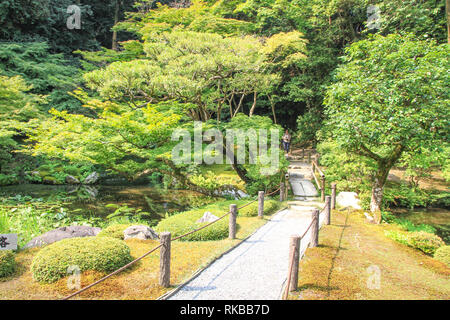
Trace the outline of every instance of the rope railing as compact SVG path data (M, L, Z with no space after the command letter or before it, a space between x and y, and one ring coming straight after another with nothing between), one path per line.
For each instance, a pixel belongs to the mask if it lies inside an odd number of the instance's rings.
M68 300L107 280L109 278L119 273L128 268L157 250L161 248L164 244L162 243L157 246L153 248L149 251L122 267L109 274L89 285L63 298L62 300ZM171 242L181 239L199 231L206 228L211 225L221 220L232 213L232 210L229 210L228 212L221 216L217 219L211 222L196 229L176 237L168 241ZM244 208L259 200L255 199L237 208L239 210ZM280 191L280 187L274 191L264 196L270 196Z

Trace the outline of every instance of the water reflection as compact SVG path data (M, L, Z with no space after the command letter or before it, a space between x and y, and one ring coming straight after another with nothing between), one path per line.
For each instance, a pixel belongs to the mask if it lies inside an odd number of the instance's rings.
M0 187L0 197L15 197L15 199L20 199L28 196L34 200L47 201L62 201L64 206L69 212L74 211L84 216L88 216L105 217L111 213L111 209L105 206L109 204L115 204L140 209L144 212L149 213L149 219L158 220L164 218L166 214L189 209L191 207L210 202L213 200L193 191L183 190L166 190L149 186L111 186L107 185L81 186L66 185L60 186L30 184L28 185L23 185Z

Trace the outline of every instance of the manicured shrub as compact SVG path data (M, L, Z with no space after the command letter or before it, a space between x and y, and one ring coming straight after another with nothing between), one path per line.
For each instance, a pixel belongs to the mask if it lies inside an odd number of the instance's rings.
M439 248L435 251L434 256L435 259L442 262L448 266L450 267L450 246L448 245L447 245Z
M34 279L40 282L51 283L67 275L67 269L71 266L78 266L81 271L93 270L103 272L112 272L128 263L132 261L129 248L123 241L108 237L87 237L83 238L77 238L65 239L50 245L42 249L35 257L31 265L31 269Z
M421 231L419 232L413 232L408 235L408 244L412 247L416 248L428 254L432 254L440 247L446 245L441 238L433 234Z
M97 236L100 237L109 237L121 240L125 239L124 238L124 231L129 227L133 225L134 224L117 224L115 225L111 225L102 230Z
M197 223L196 221L201 218L206 211L209 211L213 214L219 217L228 212L224 210L212 210L207 207L204 209L199 209L187 211L164 219L156 226L155 231L159 233L166 231L171 232L172 238L194 230L208 223ZM208 227L201 230L181 239L183 241L197 241L218 240L226 238L228 235L228 228L229 218L226 217Z
M253 202L253 203L239 210L239 215L249 217L253 216L257 216L258 212L258 202ZM277 201L273 200L265 200L264 203L264 214L270 214L274 212L279 209L280 205L281 204Z
M14 253L11 251L8 250L4 251L0 251L0 278L6 277L9 276L14 273L16 264L15 261Z

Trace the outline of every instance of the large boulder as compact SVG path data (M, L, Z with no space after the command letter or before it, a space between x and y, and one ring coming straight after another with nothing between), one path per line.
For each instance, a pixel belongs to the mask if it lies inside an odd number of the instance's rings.
M96 183L100 176L99 175L97 172L94 172L92 173L86 177L84 181L83 180L83 184L87 184L87 185Z
M29 248L38 247L46 245L51 244L58 241L69 238L88 237L96 236L101 230L101 228L92 227L86 226L69 226L67 227L61 227L50 231L40 236L34 238L26 244L24 248Z
M361 209L360 202L360 201L357 196L357 192L341 192L337 195L336 199L336 203L340 206L343 207L350 207L356 209Z
M156 232L147 226L141 225L134 225L136 226L131 226L124 230L124 240L131 239L152 240L158 239L159 238Z
M204 214L201 218L196 221L198 223L207 223L215 221L219 219L219 218L211 213L211 212L208 211L204 213Z
M75 184L80 184L80 182L76 177L69 175L67 177L66 175L65 182L68 184L77 185Z

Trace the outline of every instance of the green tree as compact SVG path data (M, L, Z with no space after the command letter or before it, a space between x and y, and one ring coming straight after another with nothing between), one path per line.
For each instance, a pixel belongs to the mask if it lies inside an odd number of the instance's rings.
M414 154L422 147L439 147L449 136L449 80L448 67L449 49L448 45L438 45L433 41L416 41L413 35L404 36L396 35L383 36L377 35L353 44L347 49L343 64L337 69L336 82L327 91L326 102L328 123L331 134L341 147L348 151L371 159L377 163L377 169L373 176L372 195L370 207L372 212L379 213L383 195L383 189L389 172L393 165L406 153Z

